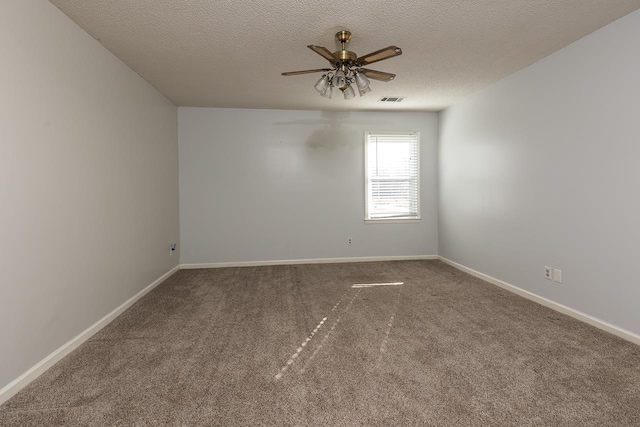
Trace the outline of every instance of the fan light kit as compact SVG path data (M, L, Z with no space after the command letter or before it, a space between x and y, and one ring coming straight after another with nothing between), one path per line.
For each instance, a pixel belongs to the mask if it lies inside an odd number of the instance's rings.
M331 98L335 87L341 90L345 99L355 98L355 91L352 84L356 86L360 95L363 96L371 91L369 79L373 79L385 82L395 79L395 74L367 69L360 67L376 62L401 55L403 50L396 46L391 46L360 57L351 51L345 49L351 38L351 33L347 31L341 31L336 34L337 41L341 44L341 50L332 53L323 46L309 45L308 47L329 61L333 68L325 68L281 73L285 76L289 76L320 72L326 73L317 81L314 87L323 97Z

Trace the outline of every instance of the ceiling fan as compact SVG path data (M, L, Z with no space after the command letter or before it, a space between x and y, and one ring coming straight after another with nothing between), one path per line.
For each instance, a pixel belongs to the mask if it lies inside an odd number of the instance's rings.
M368 69L362 67L376 62L398 56L402 54L402 50L396 46L390 46L363 56L359 57L353 52L345 49L351 38L351 33L345 30L336 33L336 39L341 45L341 49L333 53L324 47L313 45L307 47L331 62L331 68L326 68L288 72L283 72L282 76L289 76L320 72L325 73L315 85L315 89L324 97L331 98L334 86L342 91L345 99L350 99L356 96L351 83L355 83L361 97L371 91L368 78L386 82L395 79L395 74Z

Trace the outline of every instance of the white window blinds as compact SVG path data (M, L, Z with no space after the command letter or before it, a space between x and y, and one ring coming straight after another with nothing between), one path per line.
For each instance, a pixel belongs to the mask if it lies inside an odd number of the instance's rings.
M366 219L419 219L419 133L383 134L366 133L366 163L365 167L366 191Z

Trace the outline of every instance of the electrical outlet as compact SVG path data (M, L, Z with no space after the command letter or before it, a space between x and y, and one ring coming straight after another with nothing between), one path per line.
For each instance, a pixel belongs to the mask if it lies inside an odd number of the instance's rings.
M178 244L174 243L170 245L170 256L172 256L176 250L177 246L177 245Z
M348 245L352 245L352 239L350 236L348 239Z
M558 269L554 269L553 272L553 280L558 283L562 283L562 271Z
M545 266L545 279L550 280L552 279L552 269L551 267Z

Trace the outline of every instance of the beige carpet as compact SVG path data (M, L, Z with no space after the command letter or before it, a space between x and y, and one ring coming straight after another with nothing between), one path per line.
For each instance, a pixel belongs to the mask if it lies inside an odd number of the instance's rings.
M180 271L0 408L0 426L105 425L344 426L640 426L640 347L622 340L464 274L438 261L393 262L236 268ZM403 286L351 287L355 283L405 282Z

